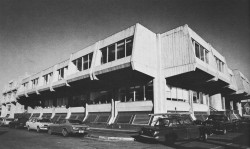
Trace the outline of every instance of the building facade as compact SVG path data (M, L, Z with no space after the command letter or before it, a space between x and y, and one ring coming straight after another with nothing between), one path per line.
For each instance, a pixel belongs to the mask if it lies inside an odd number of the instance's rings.
M231 110L241 111L240 100L248 97L250 92L249 83L242 73L237 70L231 70L227 65L226 59L214 48L186 25L177 28L161 34L157 34L139 24L137 24L128 28L79 51L70 55L68 59L44 70L21 80L14 92L4 91L2 104L5 110L12 101L6 102L6 97L13 95L11 93L15 94L15 103L21 104L15 107L24 107L22 112L25 110L34 117L46 117L51 118L55 121L61 118L71 118L83 120L97 126L109 126L121 128L125 128L129 125L142 125L148 123L148 114L174 112L188 112L192 113L193 118L203 119L212 112ZM6 115L6 111L2 109L2 116Z

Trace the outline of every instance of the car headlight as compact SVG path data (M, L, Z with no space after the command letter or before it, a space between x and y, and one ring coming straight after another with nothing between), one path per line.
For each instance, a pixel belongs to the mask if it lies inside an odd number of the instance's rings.
M154 131L153 136L155 136L159 134L159 131Z

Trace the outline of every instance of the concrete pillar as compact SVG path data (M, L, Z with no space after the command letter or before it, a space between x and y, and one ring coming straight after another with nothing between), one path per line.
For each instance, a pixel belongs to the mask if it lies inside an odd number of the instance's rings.
M239 113L242 117L242 111L241 102L237 102L237 108L239 112Z
M230 110L234 110L233 101L230 101Z
M154 105L154 113L166 113L167 111L166 102L165 91L166 81L164 77L163 78L162 69L161 46L161 39L160 34L157 34L157 68L157 74L154 79L153 82L154 101L153 103Z
M193 91L189 90L189 100L190 108L189 112L191 113L192 118L194 118L194 114L193 103Z

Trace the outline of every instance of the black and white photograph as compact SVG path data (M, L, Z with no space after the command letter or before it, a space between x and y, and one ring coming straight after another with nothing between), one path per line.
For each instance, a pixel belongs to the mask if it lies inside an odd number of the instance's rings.
M0 149L250 149L250 10L250 0L244 0L0 0Z

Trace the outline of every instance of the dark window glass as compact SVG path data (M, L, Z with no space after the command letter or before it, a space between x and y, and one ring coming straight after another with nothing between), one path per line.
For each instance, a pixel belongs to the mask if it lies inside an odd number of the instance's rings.
M84 55L86 56L83 56L83 70L89 69L88 68L88 61L89 63L88 55Z
M130 56L132 54L133 40L132 38L128 38L127 40L126 38L126 56Z
M119 59L125 57L125 45L124 40L117 43L117 59Z
M111 45L108 47L108 62L114 61L115 59L115 44Z
M118 115L117 122L118 123L129 124L132 118L132 115Z
M93 52L89 54L89 67L87 68L90 68L92 63L93 53Z
M80 71L82 71L82 58L83 57L77 59L77 69Z
M91 115L88 115L87 120L86 118L85 122L94 122L96 120L97 116L98 115L93 114L89 114Z
M195 45L195 53L197 58L200 58L200 55L199 46L196 42Z
M101 63L103 64L107 63L107 47L105 47L99 50L102 52L102 56Z
M200 46L200 57L201 55L200 59L203 61L205 61L204 56L204 49L205 51L204 47Z
M100 115L96 122L103 123L107 123L110 117L109 115Z
M133 124L148 124L149 122L150 116L147 114L136 114L134 119Z

